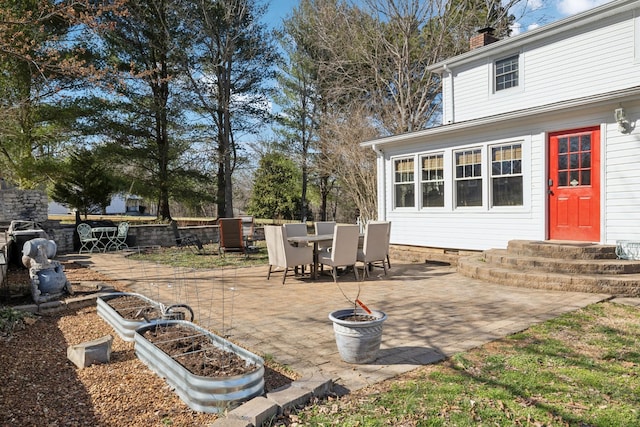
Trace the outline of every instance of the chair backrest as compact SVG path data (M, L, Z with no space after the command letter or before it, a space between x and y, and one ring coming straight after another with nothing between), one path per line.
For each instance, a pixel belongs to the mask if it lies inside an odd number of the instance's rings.
M388 235L389 223L385 222L370 222L366 224L364 242L362 250L367 261L377 261L382 260L386 257L388 249Z
M284 237L282 226L268 225L264 227L265 240L266 240L268 256L270 265L278 266L282 267L286 264L285 260Z
M126 237L128 233L129 225L129 223L127 222L120 222L118 225L118 231L117 236L120 237Z
M285 237L306 236L307 234L307 228L306 223L287 223L283 226L285 233Z
M88 224L84 223L80 223L77 227L78 234L81 240L83 239L90 238L91 236L91 226Z
M389 221L372 221L369 223L376 224L386 224L387 229L386 242L385 246L386 248L387 254L388 254L390 242L390 236L391 222Z
M255 231L255 226L254 217L252 216L240 216L241 221L242 219L243 235L246 236L251 237L254 235Z
M331 259L335 265L352 265L356 263L359 235L359 225L336 224L331 251Z
M220 247L228 249L244 249L244 242L243 237L242 222L241 218L221 218L218 220L220 239Z
M329 234L333 235L336 222L334 221L320 221L314 223L315 230L315 234L318 235L329 235Z

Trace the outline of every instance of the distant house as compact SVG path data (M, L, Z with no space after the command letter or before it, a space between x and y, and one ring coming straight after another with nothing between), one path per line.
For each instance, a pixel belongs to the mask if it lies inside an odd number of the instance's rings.
M106 214L113 215L138 215L149 214L144 203L144 199L136 195L124 194L115 194L112 198L110 203L106 210ZM59 214L57 215L72 213L69 208L56 202L49 202L48 211L49 214Z
M443 125L421 131L381 138L363 143L377 152L379 219L392 221L391 244L478 250L504 247L512 239L557 240L614 243L618 240L640 240L640 129L635 128L640 114L640 3L636 0L617 0L602 6L511 38L494 42L488 33L479 34L471 43L480 47L431 66L431 70L442 77Z

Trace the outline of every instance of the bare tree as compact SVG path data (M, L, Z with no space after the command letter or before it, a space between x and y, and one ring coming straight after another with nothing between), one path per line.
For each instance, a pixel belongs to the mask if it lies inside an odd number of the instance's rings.
M376 190L375 155L372 150L361 148L357 142L373 138L376 134L376 130L371 126L365 110L350 109L350 114L346 116L340 113L335 116L327 115L322 125L323 139L326 151L331 153L320 166L332 170L338 178L342 194L351 199L360 212L360 218L365 222L376 219L377 215Z

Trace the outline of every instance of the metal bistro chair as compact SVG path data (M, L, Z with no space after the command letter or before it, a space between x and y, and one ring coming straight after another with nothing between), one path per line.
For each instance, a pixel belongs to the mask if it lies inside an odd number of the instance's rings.
M190 234L181 234L178 228L177 222L174 220L170 223L175 239L177 247L188 247L195 253L202 253L204 247L202 243L196 235Z
M117 233L114 237L112 241L109 245L108 249L114 248L114 250L128 249L128 244L127 246L126 241L128 234L128 232L130 225L128 222L119 222L118 227Z
M97 246L99 241L99 239L93 236L91 230L91 225L84 223L82 223L77 226L77 231L79 236L80 244L81 245L79 251L80 255L83 251L83 248L87 252L92 253Z

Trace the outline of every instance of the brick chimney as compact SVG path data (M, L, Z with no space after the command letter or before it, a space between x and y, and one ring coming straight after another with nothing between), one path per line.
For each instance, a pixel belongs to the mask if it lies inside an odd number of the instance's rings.
M477 31L478 34L474 36L470 39L470 50L471 50L499 41L499 39L493 35L494 28L490 27L485 27Z

